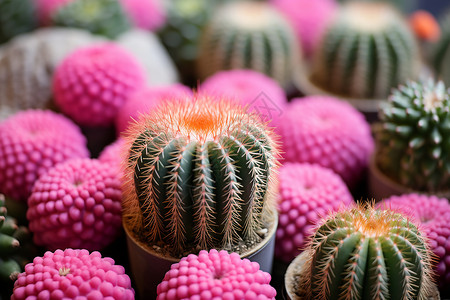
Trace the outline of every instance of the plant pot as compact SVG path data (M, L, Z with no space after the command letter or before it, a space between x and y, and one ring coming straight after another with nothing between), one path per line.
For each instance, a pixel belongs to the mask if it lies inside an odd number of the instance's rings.
M141 299L155 299L157 294L157 286L163 279L167 271L170 270L171 265L180 261L181 259L162 255L151 248L139 240L125 222L123 223L127 238L127 245L130 265L136 289L136 295ZM247 252L242 254L240 258L246 258L252 261L259 263L260 269L266 272L271 272L274 254L275 238L275 234L278 223L278 215L274 214L274 219L268 231L267 236L258 244L252 249Z

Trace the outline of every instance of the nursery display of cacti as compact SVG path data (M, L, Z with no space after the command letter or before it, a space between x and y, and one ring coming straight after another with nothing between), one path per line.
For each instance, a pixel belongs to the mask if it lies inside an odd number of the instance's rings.
M186 102L175 101L169 102L149 114L143 116L130 130L126 138L129 151L125 172L126 179L123 204L125 221L148 245L169 245L166 250L176 257L182 255L188 249L207 249L216 248L244 252L245 248L260 241L262 232L274 216L274 194L276 186L275 170L277 166L278 148L274 135L259 119L257 115L246 114L243 108L225 99L213 99L204 94Z
M328 27L316 52L311 73L311 80L323 89L334 94L355 98L371 98L384 99L394 87L409 80L413 80L418 77L421 65L418 45L412 32L404 18L387 3L358 2L350 2L343 6L335 19Z
M448 190L450 185L450 154L448 150L450 146L450 96L444 84L430 80L425 82L410 82L394 90L387 103L380 111L380 124L374 127L376 141L375 160L377 166L382 172L395 181L409 188L420 191L433 193Z

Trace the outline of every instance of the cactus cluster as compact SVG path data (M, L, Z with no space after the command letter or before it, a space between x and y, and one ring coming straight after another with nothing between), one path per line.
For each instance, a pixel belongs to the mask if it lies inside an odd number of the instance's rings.
M332 93L348 97L359 98L375 98L382 99L388 96L392 88L408 80L417 78L420 70L420 61L418 45L412 32L405 20L393 7L386 3L356 2L351 2L344 5L326 31L314 59L312 70L311 79L315 84Z
M423 235L414 224L401 214L388 210L377 210L369 205L336 213L325 220L318 228L313 236L308 250L310 255L306 265L307 271L300 275L300 281L299 286L309 295L309 299L427 299L434 287L431 268L432 256Z
M200 49L198 59L198 70L200 78L206 78L220 70L239 69L250 69L264 73L278 81L284 87L289 86L294 69L299 63L298 59L301 51L296 37L290 25L280 13L268 3L261 1L236 1L224 5L218 9L216 14L212 16L200 40Z
M446 12L440 21L441 29L441 35L439 40L433 47L431 55L431 62L435 72L438 77L443 80L446 85L450 85L450 23L450 11Z
M450 189L450 154L448 150L450 146L450 96L442 82L437 83L430 81L421 83L417 82L410 82L396 89L380 112L380 125L375 127L376 150L375 159L377 167L385 174L400 184L419 191L436 192Z
M0 44L6 42L13 37L19 34L33 30L37 27L37 20L33 0L0 0Z
M278 152L275 137L259 119L257 115L246 114L243 108L229 101L213 99L205 95L196 95L192 101L169 101L141 119L131 127L126 139L126 146L129 152L125 171L124 198L123 202L125 223L148 244L168 245L167 249L174 257L180 257L189 250L195 251L214 248L242 252L262 240L264 229L269 227L275 212L274 193L276 187L275 172L277 165Z

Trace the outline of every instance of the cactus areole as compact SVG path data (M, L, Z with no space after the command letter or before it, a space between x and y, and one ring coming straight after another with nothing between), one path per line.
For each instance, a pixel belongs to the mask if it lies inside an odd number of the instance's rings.
M125 166L124 201L124 222L143 240L150 246L163 248L176 258L188 252L197 252L201 249L222 249L243 253L262 240L275 212L274 200L274 191L276 187L275 170L278 164L278 148L273 133L260 120L257 115L247 114L244 108L229 101L214 99L206 95L197 95L189 102L168 101L153 112L140 118L128 131L126 147L129 156Z

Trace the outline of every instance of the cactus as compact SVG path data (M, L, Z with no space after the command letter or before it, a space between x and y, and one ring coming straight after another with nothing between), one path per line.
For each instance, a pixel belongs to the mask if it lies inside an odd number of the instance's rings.
M413 80L418 77L420 65L419 49L413 33L404 19L393 7L386 3L350 2L342 7L336 18L330 25L326 31L315 57L312 69L311 80L320 87L332 93L348 97L359 98L377 98L382 99L388 96L392 88L397 86L409 79Z
M262 233L274 216L274 192L276 187L275 170L278 164L278 147L272 134L256 115L245 113L244 108L228 101L214 99L205 95L196 95L192 101L169 101L141 119L131 127L126 138L126 146L129 152L125 170L124 198L123 202L125 222L149 245L160 243L166 245L172 256L180 257L189 252L213 248L241 252L260 241Z
M217 10L217 14L213 15L200 40L200 49L198 59L198 69L200 78L206 78L218 71L233 69L251 69L264 73L276 80L285 88L289 86L294 69L299 63L298 59L301 52L298 41L292 29L283 16L274 9L269 3L256 1L236 1L226 4Z
M0 0L0 44L6 42L10 39L15 36L32 30L37 27L37 21L34 4L32 0Z
M94 1L90 0L74 0L59 8L52 17L52 24L55 26L59 26L81 28L89 31L95 34L103 35L109 38L115 38L129 29L130 25L128 18L121 5L117 0L98 0Z
M431 62L437 76L448 86L450 85L450 36L450 11L446 12L440 21L441 29L441 35L439 40L433 47L431 53Z
M436 83L430 80L424 83L410 82L394 90L388 102L380 111L380 125L375 127L376 149L375 158L376 164L381 171L395 181L417 191L436 192L449 189L450 183L450 154L448 150L450 146L450 96L442 82Z
M314 234L308 249L310 255L306 264L307 271L300 275L300 287L313 299L427 299L434 287L431 267L432 255L422 234L414 224L401 214L388 210L375 210L371 204L339 212L327 218L318 228Z
M406 12L410 11L413 7L415 7L417 1L415 0L338 0L338 2L343 3L351 1L371 2L386 2L394 5L399 9Z

